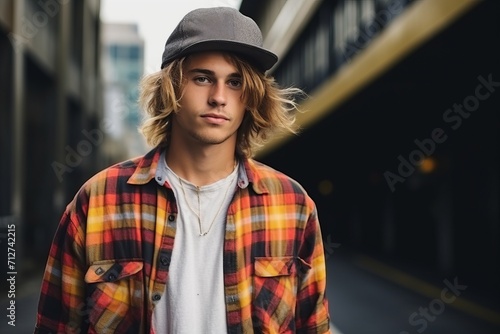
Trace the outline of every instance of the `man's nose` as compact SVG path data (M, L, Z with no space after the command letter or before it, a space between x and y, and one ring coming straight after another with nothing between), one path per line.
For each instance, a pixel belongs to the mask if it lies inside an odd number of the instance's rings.
M228 89L225 84L226 83L220 82L216 82L212 87L209 103L212 105L226 105L227 100L227 94L226 90Z

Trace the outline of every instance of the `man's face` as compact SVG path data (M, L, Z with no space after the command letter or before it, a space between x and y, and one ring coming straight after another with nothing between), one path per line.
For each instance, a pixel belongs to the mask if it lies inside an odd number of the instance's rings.
M233 150L236 143L236 133L243 119L245 111L245 104L241 97L243 92L241 75L236 68L222 52L206 52L189 56L184 64L184 71L183 93L180 103L181 107L173 118L172 139L183 141L190 145L213 145L220 144L229 145Z

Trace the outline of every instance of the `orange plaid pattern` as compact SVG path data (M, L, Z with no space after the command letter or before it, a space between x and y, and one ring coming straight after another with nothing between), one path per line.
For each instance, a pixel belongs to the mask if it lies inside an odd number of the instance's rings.
M85 183L63 214L49 253L40 296L35 333L153 333L151 326L152 313L156 303L162 296L168 281L168 272L176 230L177 207L175 198L168 182L161 186L153 180L161 151L158 147L142 157L112 166L97 174ZM228 333L330 333L328 303L325 294L326 280L325 261L319 222L313 201L296 181L256 161L250 159L242 161L238 182L238 188L228 210L225 231L223 264Z

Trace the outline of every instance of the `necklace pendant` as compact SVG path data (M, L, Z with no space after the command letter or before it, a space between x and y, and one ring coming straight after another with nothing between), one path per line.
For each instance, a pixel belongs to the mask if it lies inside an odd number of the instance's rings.
M179 176L178 178L181 189L188 207L198 219L199 231L199 237L205 236L209 233L221 210L223 206L229 192L232 183L236 177L236 173L227 186L224 194L223 199L217 211L208 228L204 233L202 230L201 208L200 191L200 187L196 186L196 193L198 201L198 212L195 210L193 208L188 200L185 189L184 188L183 181ZM236 160L234 169L237 165Z

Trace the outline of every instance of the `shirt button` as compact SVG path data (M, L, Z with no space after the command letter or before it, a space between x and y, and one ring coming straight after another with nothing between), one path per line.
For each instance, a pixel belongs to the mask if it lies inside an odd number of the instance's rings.
M152 296L153 301L159 301L161 299L161 295L157 293Z
M162 257L161 256L160 261L163 266L167 266L169 263L170 262L167 257Z
M107 277L107 281L113 281L117 278L115 274L109 274Z
M171 222L175 220L175 215L169 215L168 218L169 221Z

